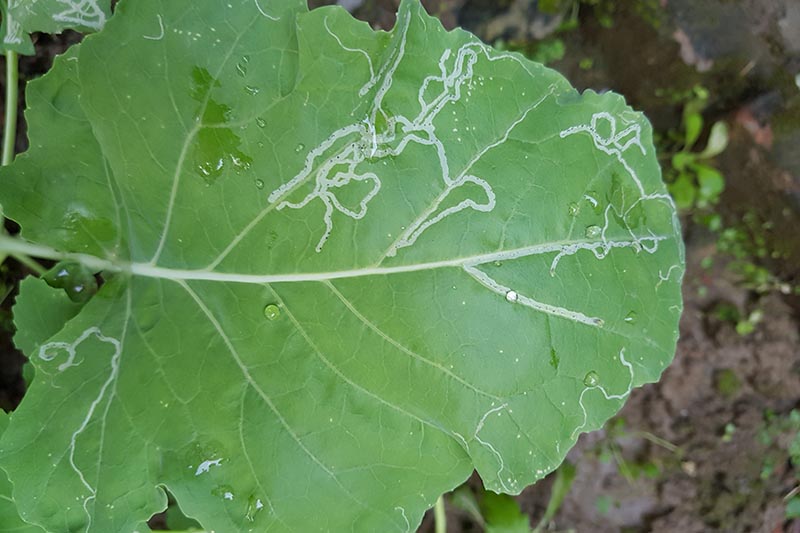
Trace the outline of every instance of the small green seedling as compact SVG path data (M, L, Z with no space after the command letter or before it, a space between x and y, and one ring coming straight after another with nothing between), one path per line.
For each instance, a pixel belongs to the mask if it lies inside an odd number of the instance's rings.
M570 489L576 474L576 467L568 462L564 462L556 471L549 500L546 508L536 527L532 528L530 524L530 517L521 512L519 505L511 496L485 491L477 495L467 486L462 486L453 493L451 500L453 505L467 513L471 519L488 533L540 533L550 524L555 517Z
M717 121L711 127L709 137L705 148L699 151L694 149L703 131L704 121L702 113L708 99L708 92L701 88L696 88L694 97L685 104L683 114L683 133L680 150L672 155L670 169L666 172L669 183L669 189L680 209L690 210L694 208L705 209L717 203L725 185L723 176L713 165L713 159L726 149L728 142L728 128L725 122Z

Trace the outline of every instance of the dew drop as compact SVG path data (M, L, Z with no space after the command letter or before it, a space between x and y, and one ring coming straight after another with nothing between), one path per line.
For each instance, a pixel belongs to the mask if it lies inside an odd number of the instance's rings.
M628 324L634 324L636 321L637 317L637 313L635 311L631 311L624 317L624 322Z
M224 158L221 157L213 161L211 160L202 162L197 165L197 171L208 181L212 181L220 175L224 166Z
M597 199L601 197L596 191L592 190L587 192L583 197L583 198L592 208L596 214L602 213L603 207L602 203Z
M295 151L295 153L299 153L305 149L305 145L301 143L300 143L296 146Z
M264 188L264 184L263 180L259 179L255 179L255 184L258 189L262 189Z
M65 263L57 265L50 274L46 275L44 279L50 286L59 288L63 287L65 282L69 279L70 273L69 267L72 265Z
M66 291L72 301L81 302L79 301L84 301L85 297L84 295L88 292L87 286L82 283L77 283L67 287Z
M259 128L265 128L267 123L266 124L266 120L260 117L258 118L256 118L256 123Z
M518 301L519 296L517 292L512 290L511 290L507 292L505 296L507 301L513 303Z
M249 497L247 507L245 518L251 522L255 521L256 515L264 506L263 501L254 494Z
M251 166L252 160L244 154L240 154L236 155L232 154L230 157L231 161L234 165L235 169L237 172L249 170Z
M596 238L600 236L602 232L602 230L599 226L595 225L591 225L586 228L585 232L585 236L588 238Z
M578 204L574 202L573 202L569 204L568 208L568 212L570 216L574 217L578 215L580 208Z
M599 378L598 374L594 371L589 371L586 375L583 380L584 385L588 387L596 387L599 383Z
M249 56L244 55L236 66L236 70L239 75L243 77L247 74L249 63Z
M227 500L232 500L234 497L233 489L230 485L225 484L215 487L211 492L212 494Z
M253 86L248 86L245 86L245 90L248 94L252 96L256 96L260 92L260 88Z
M276 320L280 315L280 308L274 304L270 304L264 307L264 314L267 319L271 321Z

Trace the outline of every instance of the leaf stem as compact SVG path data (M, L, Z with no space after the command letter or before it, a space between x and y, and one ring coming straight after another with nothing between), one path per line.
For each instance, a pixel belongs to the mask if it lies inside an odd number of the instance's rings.
M6 61L6 102L2 155L0 162L3 166L7 166L13 161L15 153L16 131L18 96L18 56L16 52L8 49L5 53ZM3 210L0 205L0 236L5 235ZM0 251L0 263L5 261L7 254Z
M435 533L446 533L447 527L446 515L445 511L445 507L443 495L440 495L436 501L434 508L435 528Z
M2 165L7 166L13 161L15 153L18 95L18 56L15 51L9 50L5 52L6 58L6 102L4 131L2 157Z
M555 517L570 489L576 474L576 466L566 461L556 470L555 476L555 480L552 487L550 497L544 514L535 528L532 533L540 533Z
M11 254L11 256L18 262L26 267L37 275L42 276L46 273L46 269L32 258L24 254Z
M68 253L61 252L48 246L31 243L20 238L10 237L4 234L0 234L0 253L16 256L22 255L29 257L56 261L65 260L72 260L80 263L90 268L94 268L97 272L105 270L114 271L118 271L123 270L123 266L130 266L125 264L116 265L110 261L93 256L84 254Z
M638 431L633 434L640 436L654 444L659 446L675 454L680 453L680 448L676 445L649 432L645 431Z

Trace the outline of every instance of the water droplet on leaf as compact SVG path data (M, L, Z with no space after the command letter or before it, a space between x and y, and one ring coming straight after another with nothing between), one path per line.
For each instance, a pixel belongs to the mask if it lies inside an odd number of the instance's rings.
M250 169L251 164L251 160L242 154L241 153L241 157L235 154L231 154L230 158L237 172Z
M253 86L248 86L245 86L245 90L248 94L252 96L256 96L260 92L260 88Z
M295 151L295 153L299 153L305 149L305 145L301 143L300 143L296 146Z
M624 322L631 324L635 323L637 318L637 314L635 311L631 311L624 317Z
M48 285L55 288L63 288L67 282L67 281L73 274L73 269L80 266L72 263L63 262L58 264L50 271L45 274L43 278Z
M233 489L230 485L224 484L218 486L211 491L212 494L229 500L233 499Z
M247 520L251 522L255 521L255 517L258 512L264 507L263 501L254 494L249 497L248 502L246 514L245 516Z
M568 212L570 216L577 216L579 212L580 208L578 204L574 202L573 202L569 204L568 208Z
M599 383L599 378L598 374L594 371L590 371L585 375L583 382L585 386L590 387L596 387Z
M96 282L92 284L77 283L69 286L64 289L70 299L74 302L84 302L91 298L91 297L97 290Z
M585 236L590 239L599 237L601 235L602 231L602 230L599 226L595 225L591 225L586 228L585 232Z
M249 63L249 56L244 55L236 66L236 70L239 75L243 77L247 74Z
M264 188L264 184L263 180L259 179L255 179L255 184L258 189L262 189Z
M266 120L260 117L258 118L256 118L256 122L257 126L261 128L265 128L267 123L266 124Z
M518 293L512 290L507 292L505 297L507 301L512 303L517 302L517 301L519 297Z
M597 199L601 197L596 191L592 190L587 192L583 197L586 202L591 206L594 212L598 214L603 211L603 207L602 203Z
M277 305L273 304L268 304L264 309L264 314L267 319L271 321L276 320L280 315L280 309Z
M224 167L224 158L219 158L215 160L204 161L197 165L197 169L200 174L209 181L211 181L220 175Z

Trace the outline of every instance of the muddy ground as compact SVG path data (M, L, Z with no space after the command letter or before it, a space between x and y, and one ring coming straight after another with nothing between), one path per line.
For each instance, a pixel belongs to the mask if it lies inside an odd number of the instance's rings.
M800 380L800 298L796 289L800 281L800 25L800 4L795 0L630 0L624 1L434 0L423 3L449 27L464 26L490 43L513 47L547 60L579 89L615 90L648 115L664 138L679 130L686 97L697 85L707 89L706 124L723 119L730 127L730 147L713 161L725 176L726 189L716 207L683 213L688 265L684 288L685 307L677 356L659 383L634 391L621 413L602 431L583 436L567 459L576 466L576 477L557 515L546 528L553 531L760 532L800 532L800 519L787 518L786 505L800 483L800 466L790 462L790 449L800 427ZM11 346L7 298L0 319L0 407L11 408L24 393L19 371L22 358ZM55 55L80 38L76 33L57 37L38 36L36 57L22 59L21 82L45 73ZM378 27L392 27L395 0L341 0L355 15ZM552 477L526 490L516 499L535 525L545 510L553 483ZM448 532L482 530L465 512L448 504ZM12 262L2 272L7 285L25 272ZM722 227L709 229L705 219L718 214ZM427 516L420 531L433 531L432 518ZM472 478L468 484L480 495L480 479ZM24 151L25 139L22 127L17 148Z

